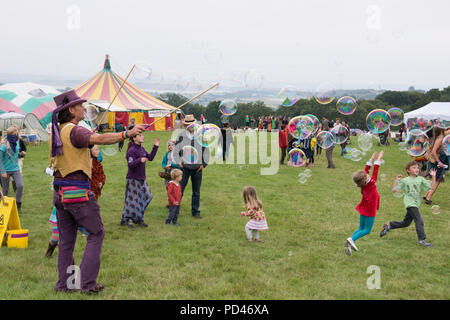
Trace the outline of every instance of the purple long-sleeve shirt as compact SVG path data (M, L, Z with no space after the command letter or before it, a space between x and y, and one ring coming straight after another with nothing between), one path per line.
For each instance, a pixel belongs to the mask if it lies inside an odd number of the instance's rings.
M128 164L128 172L126 177L127 179L144 180L146 179L145 164L146 163L142 163L141 158L146 157L151 161L153 160L158 150L158 146L153 146L151 153L147 153L145 149L141 146L136 144L132 144L127 152L126 157Z

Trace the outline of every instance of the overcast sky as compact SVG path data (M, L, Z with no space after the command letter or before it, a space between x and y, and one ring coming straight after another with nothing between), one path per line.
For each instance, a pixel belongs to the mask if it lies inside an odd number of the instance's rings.
M136 61L147 61L156 74L161 73L166 78L189 77L217 79L250 72L255 78L263 77L267 87L272 83L295 85L306 90L325 82L332 82L336 88L382 88L407 89L410 85L424 89L450 86L450 0L371 1L359 0L314 1L288 0L259 1L239 0L162 0L158 1L128 0L82 0L2 1L0 9L0 73L20 73L41 74L86 79L102 68L105 54L110 53L113 70L123 76Z

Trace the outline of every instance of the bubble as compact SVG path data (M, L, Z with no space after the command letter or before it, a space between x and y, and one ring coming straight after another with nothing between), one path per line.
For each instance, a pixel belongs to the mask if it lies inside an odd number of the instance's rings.
M338 126L333 127L330 131L333 136L333 140L335 144L342 144L346 142L349 136L349 131L346 127L341 125L336 125Z
M407 148L406 143L407 142L400 142L399 141L398 146L401 152L402 151L406 151Z
M253 70L251 70L244 75L244 80L245 86L248 90L249 89L257 90L262 88L264 81L264 76L258 72Z
M193 139L195 136L195 134L200 126L200 125L195 122L194 122L190 124L186 127L186 134L189 139ZM174 140L176 140L175 138Z
M202 124L196 131L194 135L194 137L203 147L207 147L211 148L212 146L216 145L221 137L221 133L220 128L213 124Z
M84 103L83 106L85 107L85 111L84 116L85 114L85 119L89 121L94 121L98 116L100 112L96 106L90 103Z
M444 153L448 156L450 156L450 134L446 136L445 136L442 143L442 149Z
M389 129L391 120L389 113L387 111L380 109L376 109L372 111L367 115L366 119L366 123L368 130L374 134L379 134L384 132Z
M112 144L110 145L101 145L100 147L100 151L101 151L103 155L109 156L113 156L116 154L117 154L119 146L117 145L119 144Z
M364 133L358 137L358 146L359 146L361 150L366 151L370 150L373 146L373 140L374 136L370 133Z
M290 251L288 251L288 255L289 257L292 256L292 252Z
M293 148L289 153L288 156L289 162L288 160L288 165L295 167L299 167L305 164L307 158L302 150L297 148Z
M227 115L221 115L220 119L221 123L229 123L230 117Z
M404 193L402 189L401 188L397 186L398 187L396 187L392 190L393 194L394 197L399 198L403 197Z
M424 119L423 118L419 118L415 117L417 118L408 118L406 122L406 127L408 132L413 131L411 130L417 129L421 131L426 133L434 127L433 121Z
M312 176L312 171L309 169L305 169L304 173L308 178Z
M180 92L185 91L191 87L194 82L195 84L196 80L193 76L185 75L181 75L177 77L176 83L176 87L179 93Z
M437 119L433 121L433 125L436 127L444 129L446 129L450 128L450 120L445 120Z
M360 150L356 149L352 149L351 156L351 160L356 162L359 161L363 158L364 154Z
M346 96L339 98L336 104L337 106L337 111L344 115L350 115L354 113L356 109L357 105L357 103L355 99L351 97L347 96Z
M328 131L322 131L320 132L319 132L316 138L317 140L317 144L323 149L327 149L334 145L334 139L332 134Z
M152 72L153 71L149 63L145 61L137 61L134 65L134 67L131 74L136 80L147 80L151 78Z
M439 214L440 212L440 206L438 205L433 205L431 208L432 213L435 214Z
M306 114L305 116L309 117L313 121L314 129L312 133L313 134L315 134L317 132L319 125L320 121L319 120L315 115L311 114Z
M282 101L281 106L286 107L290 107L294 105L299 99L297 98L292 99L286 98L285 98L283 102Z
M427 135L423 132L417 129L416 129L411 132L408 135L406 139L406 143L407 149L408 154L414 157L418 157L424 154L430 145L429 139Z
M394 107L395 108L391 108L386 112L388 112L391 118L391 125L396 126L400 125L403 121L404 113L402 109Z
M325 84L320 84L316 89L314 96L315 99L318 103L323 105L331 103L334 99L336 95L336 93L334 87L329 83L323 83Z
M305 116L298 116L291 119L288 125L290 133L294 138L299 139L305 139L311 135L314 130L314 124L313 120L309 117Z
M344 158L349 160L352 159L352 153L353 149L349 147L345 147L347 148L344 148L342 152L343 152L343 156Z
M237 104L232 100L225 100L221 102L219 106L219 110L223 115L227 115L230 116L236 113L237 111Z
M198 163L199 157L197 150L194 147L190 146L184 146L182 149L183 155L183 159L185 163L189 164L193 164Z
M380 177L381 181L384 182L388 179L387 178L386 174L381 174Z

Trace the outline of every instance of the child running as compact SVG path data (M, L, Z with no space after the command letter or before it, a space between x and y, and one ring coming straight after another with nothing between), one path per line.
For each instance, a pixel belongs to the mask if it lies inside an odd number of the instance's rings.
M393 189L394 193L400 190L404 192L404 203L406 210L406 214L403 221L392 221L384 225L380 234L380 238L386 235L388 231L398 228L404 228L409 226L414 219L415 227L420 245L427 247L433 247L430 243L425 242L426 236L424 229L424 223L418 208L419 208L421 201L421 191L427 191L431 188L431 183L423 177L419 175L420 169L418 163L413 161L406 164L406 171L409 176L402 179L402 175L398 175L394 184ZM436 170L431 168L430 174L432 176L433 184L436 180Z
M241 216L246 216L251 218L249 222L245 226L246 235L249 242L255 241L260 242L259 230L264 230L268 229L268 227L264 212L262 206L262 202L258 198L257 193L255 187L248 186L243 188L243 198L245 207L248 211L241 212Z
M173 225L178 227L179 225L177 221L179 213L182 198L181 187L180 183L183 177L183 172L178 169L173 169L170 174L171 176L171 181L167 184L168 202L169 214L166 220L166 224L168 227L172 221Z
M352 250L359 251L355 244L355 241L363 237L371 232L375 220L376 212L379 208L379 201L380 197L378 193L376 185L378 172L382 157L385 152L381 151L377 159L374 163L377 154L375 151L372 156L368 163L367 163L364 171L360 170L353 174L353 179L356 185L361 188L362 200L355 208L360 213L360 227L345 241L344 246L346 255L349 256L352 254ZM369 172L373 164L374 166L372 177L370 177Z

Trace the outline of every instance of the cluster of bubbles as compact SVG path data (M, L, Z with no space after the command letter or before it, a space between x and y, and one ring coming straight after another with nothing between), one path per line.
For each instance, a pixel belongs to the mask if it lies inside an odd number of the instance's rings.
M348 139L350 135L350 133L347 127L341 125L337 125L334 127L329 131L323 131L319 132L316 138L317 140L317 144L323 149L327 149L335 145L336 144L341 144L345 143Z
M304 172L303 172L298 175L299 183L304 184L308 181L306 180L312 176L312 171L309 169L305 169Z

